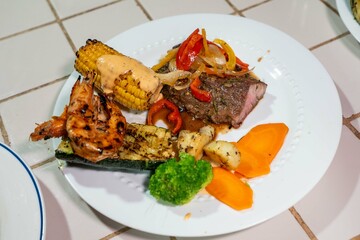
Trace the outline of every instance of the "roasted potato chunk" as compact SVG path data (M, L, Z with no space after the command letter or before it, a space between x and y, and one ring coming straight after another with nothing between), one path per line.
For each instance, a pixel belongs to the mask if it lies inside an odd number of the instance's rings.
M234 170L239 166L240 162L240 153L236 147L235 145L230 142L225 141L221 140L215 140L217 141L212 141L206 145L205 145L203 149L205 153L209 158L215 162L216 162L230 170Z
M194 156L196 160L199 160L203 155L203 147L211 141L214 137L215 131L214 127L210 126L204 126L198 131L200 132L194 132L187 130L183 130L179 132L178 141L178 146L179 152L185 152L189 154Z

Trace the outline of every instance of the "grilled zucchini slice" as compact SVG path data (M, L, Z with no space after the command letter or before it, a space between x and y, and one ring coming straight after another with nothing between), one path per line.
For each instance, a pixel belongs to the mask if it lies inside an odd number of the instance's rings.
M119 150L119 159L105 159L95 163L90 161L75 154L72 149L68 139L63 139L55 151L55 157L66 162L71 163L112 170L128 169L143 170L154 170L161 164L165 162L169 159L175 157L175 151L173 145L175 139L174 138L169 130L161 127L132 123L127 125L127 128L122 147Z
M354 17L359 24L360 24L360 0L350 0L351 9L354 16Z
M167 161L166 159L150 160L140 160L118 159L105 159L95 163L79 156L73 153L71 146L67 140L62 140L59 146L55 151L55 157L60 160L62 160L68 163L73 164L105 169L112 170L134 169L135 170L154 170L161 164Z

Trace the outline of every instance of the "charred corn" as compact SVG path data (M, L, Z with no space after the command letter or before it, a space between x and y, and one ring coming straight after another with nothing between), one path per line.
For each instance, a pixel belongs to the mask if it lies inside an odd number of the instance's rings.
M74 66L76 71L78 71L81 75L86 76L90 73L94 73L95 77L95 84L98 85L100 84L100 73L97 68L96 63L97 59L103 55L122 55L114 49L106 45L101 42L96 40L88 39L85 46L80 47L80 49L76 53L75 65Z
M131 72L121 75L115 79L115 85L113 90L114 96L115 101L119 102L126 107L130 109L141 110L145 110L149 108L151 94L143 90L139 87L139 83L132 77Z
M106 94L113 96L115 101L130 109L139 110L145 110L149 108L151 104L159 98L162 85L155 72L138 61L122 54L110 47L97 40L88 40L85 46L83 46L76 52L75 68L79 73L85 76L91 73L94 77L94 81L96 88Z

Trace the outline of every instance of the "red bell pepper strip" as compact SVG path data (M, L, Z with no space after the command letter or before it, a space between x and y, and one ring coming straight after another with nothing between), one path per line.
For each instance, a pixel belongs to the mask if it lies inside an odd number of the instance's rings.
M148 112L147 119L147 124L150 125L154 125L153 119L154 115L162 109L165 108L170 110L171 111L167 116L168 121L172 123L173 123L174 127L173 126L172 132L173 134L177 134L180 130L182 126L182 120L179 109L178 108L175 104L170 101L166 99L161 99L153 104L150 108Z
M197 77L191 82L190 86L190 90L194 97L200 101L205 102L210 102L212 97L211 98L211 93L205 90L201 89L199 89L199 87L201 84L201 82L199 78Z
M196 57L199 53L201 50L203 46L202 39L202 35L198 33L200 29L196 29L180 46L176 57L176 63L177 69L182 70L189 70Z
M246 63L242 61L237 57L236 58L236 64L240 66L242 68L248 70L249 64Z

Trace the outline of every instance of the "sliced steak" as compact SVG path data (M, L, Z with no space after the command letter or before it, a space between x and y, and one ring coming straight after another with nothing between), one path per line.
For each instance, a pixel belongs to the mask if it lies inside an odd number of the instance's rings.
M169 99L179 106L180 109L186 110L189 114L195 118L218 124L227 124L238 129L246 117L263 97L265 93L267 85L259 80L253 75L249 74L239 77L230 76L224 77L218 77L214 75L209 75L203 74L199 77L202 83L200 88L211 92L212 98L210 103L200 101L195 98L194 97L188 88L181 90L176 90L168 86L164 86L162 92L165 98Z

